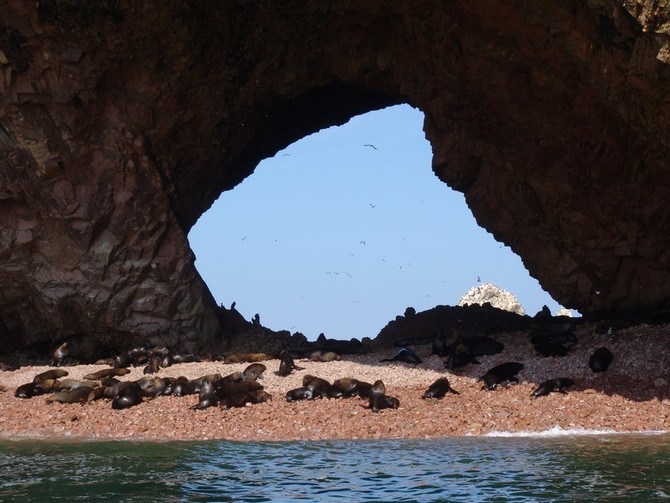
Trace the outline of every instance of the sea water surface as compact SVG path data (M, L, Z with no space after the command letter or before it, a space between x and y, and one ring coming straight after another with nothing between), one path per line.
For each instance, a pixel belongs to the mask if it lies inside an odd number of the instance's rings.
M0 501L63 501L130 502L155 501L184 502L339 501L362 502L448 501L452 502L529 501L658 501L670 499L670 434L575 435L562 433L539 436L465 437L431 440L405 440L244 443L225 441L195 442L61 442L22 440L0 442Z

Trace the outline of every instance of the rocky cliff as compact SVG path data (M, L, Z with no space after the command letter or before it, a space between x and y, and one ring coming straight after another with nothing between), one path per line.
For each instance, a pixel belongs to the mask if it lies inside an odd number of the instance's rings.
M597 315L644 311L666 305L670 299L670 190L670 7L656 0L539 2L402 0L308 2L259 0L139 2L128 0L4 0L0 22L0 328L4 345L53 341L80 334L110 346L134 339L194 349L225 335L211 295L195 269L186 233L218 196L251 174L259 161L305 135L387 105L406 102L425 112L425 132L433 147L433 170L446 184L463 193L477 221L520 255L531 274L563 305Z

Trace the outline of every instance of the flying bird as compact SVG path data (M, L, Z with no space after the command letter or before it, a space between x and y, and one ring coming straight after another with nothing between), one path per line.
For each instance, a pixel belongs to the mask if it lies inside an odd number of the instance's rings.
M377 150L377 148L372 144L364 144L364 146L374 148L372 149Z

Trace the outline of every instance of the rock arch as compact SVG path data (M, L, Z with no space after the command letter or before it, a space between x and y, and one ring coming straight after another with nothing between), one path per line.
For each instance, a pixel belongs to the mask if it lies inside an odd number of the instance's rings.
M144 3L126 1L46 0L36 4L10 0L0 23L0 329L4 343L50 341L79 333L110 346L133 338L194 349L222 335L214 301L193 266L186 233L217 196L249 175L260 160L304 135L386 105L407 102L426 113L425 132L433 147L435 174L452 187L464 193L477 221L520 255L531 274L562 304L596 316L638 312L664 306L670 297L668 237L669 87L668 12L652 2L575 1L512 5L502 1L294 2L249 1Z

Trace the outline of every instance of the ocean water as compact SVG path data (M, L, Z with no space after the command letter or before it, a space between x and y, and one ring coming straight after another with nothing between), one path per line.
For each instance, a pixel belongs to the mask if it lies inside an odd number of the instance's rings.
M435 440L396 440L248 443L222 441L198 442L57 442L18 440L0 442L0 501L216 502L311 501L385 502L606 501L670 501L670 434L574 434L567 432L549 432L541 436L505 436L450 438Z

